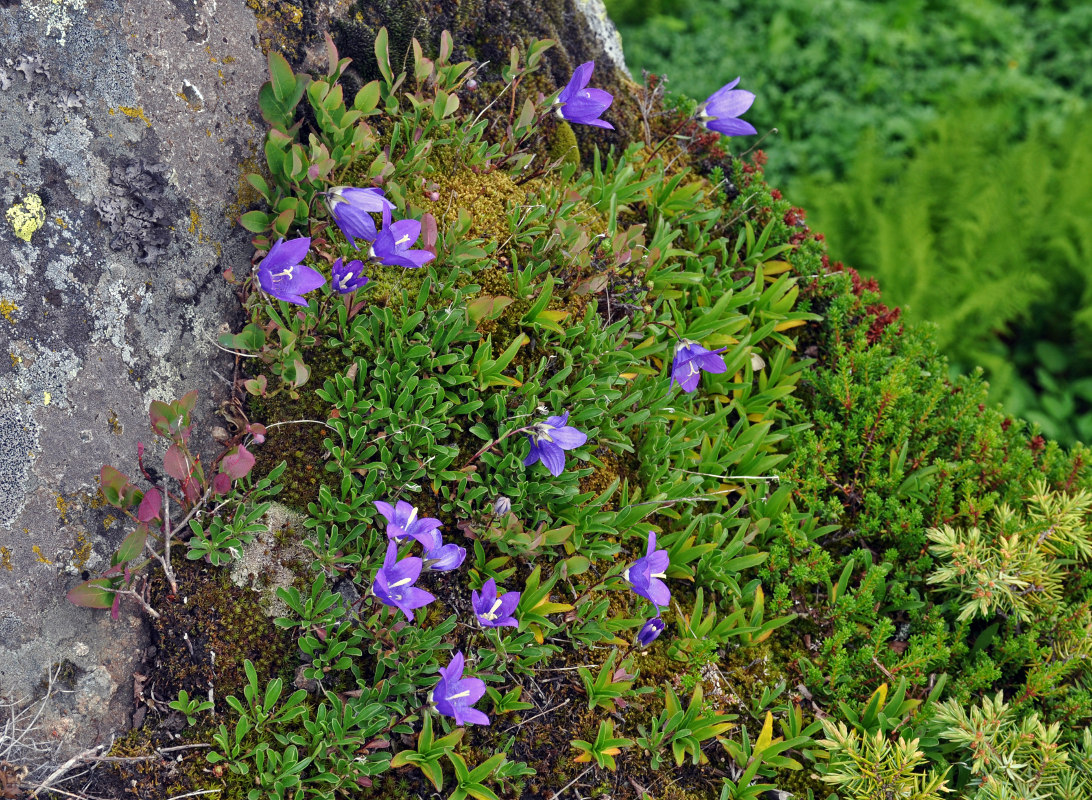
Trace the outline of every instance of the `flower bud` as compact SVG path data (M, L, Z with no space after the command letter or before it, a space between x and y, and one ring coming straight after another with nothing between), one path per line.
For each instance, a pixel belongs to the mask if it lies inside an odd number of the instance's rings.
M507 514L511 511L512 504L510 499L503 495L497 497L494 502L493 509L495 516L503 516Z

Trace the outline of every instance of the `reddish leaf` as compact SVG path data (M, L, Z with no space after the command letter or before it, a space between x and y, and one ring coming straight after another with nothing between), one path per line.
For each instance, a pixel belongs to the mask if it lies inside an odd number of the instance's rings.
M119 617L119 612L121 596L120 594L115 594L111 608L111 618L113 621L117 621Z
M83 582L68 592L67 599L73 604L81 607L96 608L110 608L115 600L115 593L110 591L111 581L103 578Z
M182 451L177 445L173 444L168 449L164 459L164 467L168 475L180 481L185 481L190 477L191 469L188 457Z
M223 495L230 491L231 485L231 478L225 473L220 472L213 478L213 492L218 495Z
M200 499L201 493L200 485L194 478L187 478L182 485L183 493L186 500L191 503L195 503Z
M240 479L246 476L251 470L255 463L255 458L244 446L240 444L231 453L224 457L222 464L222 469L226 473L233 479Z
M421 221L423 236L423 248L437 256L437 251L436 247L438 235L437 221L432 214L426 212L423 216Z
M259 423L250 423L247 428L247 431L254 437L254 441L260 444L265 441L267 430L265 426Z
M147 522L161 518L162 500L161 494L158 490L154 488L145 493L137 512L137 518L139 522Z

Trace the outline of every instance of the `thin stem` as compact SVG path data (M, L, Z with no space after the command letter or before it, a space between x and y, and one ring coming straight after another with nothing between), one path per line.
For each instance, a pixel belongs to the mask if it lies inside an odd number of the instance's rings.
M686 124L692 120L690 116L681 121L678 125L663 138L652 152L647 158L637 179L638 182L642 180L646 171L652 160L668 141L674 137Z
M462 468L464 469L472 464L483 454L491 448L499 444L510 436L519 433L528 431L530 426L511 430L492 440L485 445L470 458Z
M267 430L283 425L307 423L319 424L335 431L338 429L324 421L309 419L298 419L300 420L282 421L268 424L265 426Z

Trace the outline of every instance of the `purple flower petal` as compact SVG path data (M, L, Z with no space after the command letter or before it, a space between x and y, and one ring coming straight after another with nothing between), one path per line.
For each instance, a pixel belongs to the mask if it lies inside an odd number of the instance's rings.
M553 428L560 428L566 426L569 416L569 411L564 411L562 415L555 416L551 416L546 419L545 424Z
M587 435L574 427L568 426L564 426L551 431L549 435L553 443L557 444L562 450L571 450L581 446L587 442Z
M282 238L275 243L262 263L270 262L271 266L280 266L297 264L305 258L309 249L311 241L310 237L303 237L286 241Z
M707 101L705 113L715 118L732 117L737 117L747 111L752 105L756 97L754 93L743 90L736 90L723 93L717 92Z
M564 103L569 101L579 92L585 88L590 81L594 68L594 61L590 61L582 64L575 69L569 82L565 88L559 93L558 100Z
M637 642L641 647L646 647L653 641L663 632L665 625L661 617L657 616L646 621L646 622L637 635Z
M757 130L748 121L737 119L725 118L724 119L708 120L705 125L708 129L713 130L727 136L753 135L757 134Z
M564 470L565 460L564 451L556 444L552 442L544 441L539 443L539 458L553 476L558 477Z

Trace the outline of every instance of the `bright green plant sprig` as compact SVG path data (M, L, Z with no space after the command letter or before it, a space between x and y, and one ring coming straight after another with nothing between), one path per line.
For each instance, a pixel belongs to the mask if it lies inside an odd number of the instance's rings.
M577 762L589 762L594 760L600 768L615 771L617 767L615 756L619 755L622 749L634 746L634 741L627 738L615 738L614 733L614 722L610 720L601 720L594 743L583 740L573 740L571 743L574 749L580 750L581 754L573 760Z
M651 721L650 726L638 725L641 735L635 742L649 754L651 769L658 770L666 760L662 749L669 745L676 765L681 767L689 754L694 766L709 761L702 751L702 742L715 738L732 728L736 715L706 711L703 704L703 692L700 684L695 688L685 710L670 685L664 687L666 694L664 710Z
M183 689L179 691L178 699L168 703L169 707L178 711L185 715L187 720L188 725L193 726L197 723L196 715L203 711L212 710L215 704L210 700L202 700L198 698L190 698L189 693Z
M460 728L438 739L434 738L431 714L425 714L415 750L402 750L393 757L390 764L393 769L409 765L415 766L422 771L439 792L443 786L443 774L440 761L446 755L450 755L465 733L466 728Z

